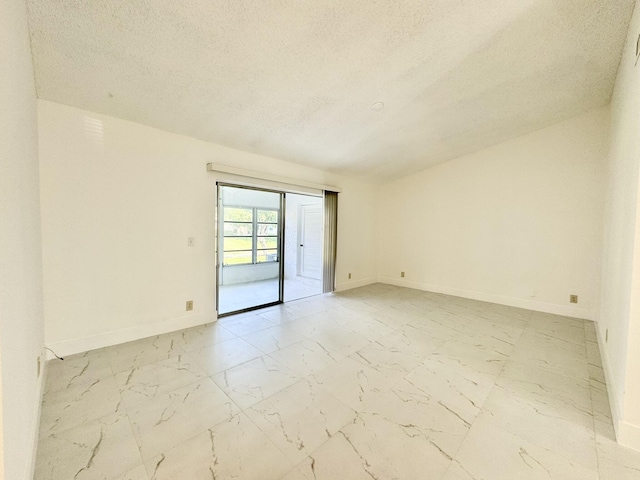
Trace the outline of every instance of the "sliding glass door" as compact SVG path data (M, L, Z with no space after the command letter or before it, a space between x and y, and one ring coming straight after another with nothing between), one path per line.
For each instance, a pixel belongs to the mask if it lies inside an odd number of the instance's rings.
M283 298L283 284L282 243L283 223L282 217L284 197L282 193L265 190L219 184L218 189L218 313L222 315L250 310L282 302Z
M281 191L227 184L218 182L217 236L217 309L220 316L238 313L333 291L335 283L335 272L337 225L337 193L325 191L323 196L316 194L285 193Z
M298 194L286 193L286 199L285 226L284 231L284 264L284 302L291 301L322 293L322 287L323 221L322 197Z

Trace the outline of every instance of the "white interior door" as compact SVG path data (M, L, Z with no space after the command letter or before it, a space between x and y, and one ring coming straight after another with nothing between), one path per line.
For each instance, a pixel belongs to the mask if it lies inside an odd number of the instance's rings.
M300 208L300 226L299 230L300 246L300 250L299 275L310 278L317 279L322 279L322 233L323 223L321 206L315 205L302 205Z

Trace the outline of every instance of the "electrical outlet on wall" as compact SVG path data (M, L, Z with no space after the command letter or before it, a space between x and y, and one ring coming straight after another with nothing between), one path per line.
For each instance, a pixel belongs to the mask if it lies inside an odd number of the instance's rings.
M572 294L570 296L570 303L578 304L578 295Z
M406 277L405 276L405 272L404 271L400 272L401 279L402 278Z
M186 301L186 311L192 311L193 309L193 302L191 299L190 301Z
M348 279L351 279L352 278L352 274L350 273L348 273Z

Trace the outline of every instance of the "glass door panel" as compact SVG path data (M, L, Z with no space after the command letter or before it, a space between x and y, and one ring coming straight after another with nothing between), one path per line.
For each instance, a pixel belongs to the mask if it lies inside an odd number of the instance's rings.
M282 298L282 276L281 251L283 194L264 190L224 185L218 185L218 294L217 298L219 315L241 312L281 302Z

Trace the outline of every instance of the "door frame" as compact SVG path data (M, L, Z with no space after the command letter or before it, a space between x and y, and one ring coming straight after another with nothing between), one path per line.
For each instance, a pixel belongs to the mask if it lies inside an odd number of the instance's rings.
M215 241L214 241L216 273L216 308L217 318L243 313L259 309L284 303L284 265L285 255L284 240L285 224L286 192L271 189L248 186L219 181L216 184L215 227ZM222 201L221 197L222 187L227 187L268 192L280 195L279 210L278 241L279 281L279 299L276 301L236 310L230 312L220 313L220 283L222 264L221 258L223 253L220 249L220 237L224 231L223 220L223 216L221 215Z

